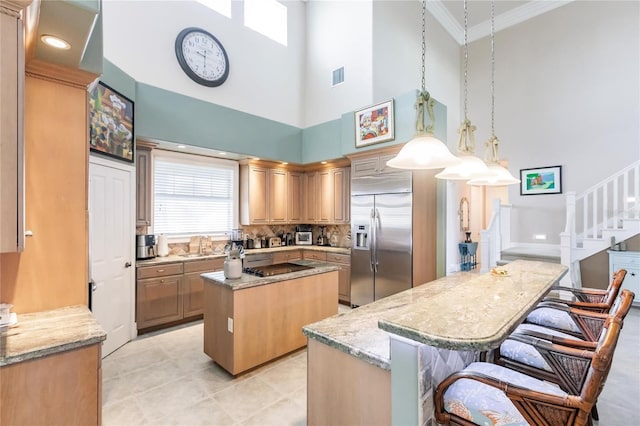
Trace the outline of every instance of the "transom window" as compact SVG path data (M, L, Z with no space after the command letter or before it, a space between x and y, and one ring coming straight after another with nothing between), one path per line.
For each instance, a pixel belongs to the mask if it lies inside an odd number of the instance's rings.
M238 163L234 161L162 151L155 151L154 156L154 233L172 236L207 235L214 236L222 236L236 225L238 218Z
M213 10L228 18L231 18L231 0L196 0L196 1Z
M275 0L244 0L244 22L245 26L287 47L287 7Z

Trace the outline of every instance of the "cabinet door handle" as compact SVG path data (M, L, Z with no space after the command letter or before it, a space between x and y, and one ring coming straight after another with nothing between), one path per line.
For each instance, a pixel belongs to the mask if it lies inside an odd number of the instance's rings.
M166 280L162 279L161 278L160 283L164 283L165 281Z

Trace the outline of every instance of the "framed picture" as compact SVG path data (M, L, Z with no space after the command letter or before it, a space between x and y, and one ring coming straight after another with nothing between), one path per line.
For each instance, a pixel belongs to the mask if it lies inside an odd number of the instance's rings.
M394 139L394 126L393 99L386 102L371 106L362 110L355 112L355 127L356 131L355 140L355 148L387 141Z
M520 170L521 189L519 194L524 195L558 194L562 193L561 180L561 166L552 166L548 167L525 169Z
M89 120L90 132L90 151L128 162L134 162L134 103L126 97L100 81L90 94L89 102L90 106Z

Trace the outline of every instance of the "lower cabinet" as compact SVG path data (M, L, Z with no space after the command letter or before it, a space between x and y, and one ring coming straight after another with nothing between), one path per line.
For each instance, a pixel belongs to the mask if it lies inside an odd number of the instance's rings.
M312 260L333 264L340 266L339 275L339 281L338 285L339 289L339 301L344 304L350 305L350 278L351 274L350 255L314 250L303 250L303 259Z
M182 276L174 276L163 277L137 280L137 311L136 318L138 330L161 324L176 321L183 318L183 307L181 293L181 288Z
M137 267L136 318L138 330L159 326L202 315L204 310L204 282L199 274L223 270L224 258L206 259L141 267Z
M101 391L102 387L101 343L98 343L53 354L4 366L0 370L0 392L1 398L0 425L100 425L102 409Z
M351 274L350 257L349 255L329 253L326 254L327 262L333 264L340 266L339 275L339 286L338 290L340 302L349 305L350 303L350 278Z
M633 304L635 306L640 306L640 302L639 298L640 292L640 252L636 251L617 251L609 250L609 264L610 280L614 273L620 269L627 269L627 274L622 284L621 289L628 289L632 291L636 294Z

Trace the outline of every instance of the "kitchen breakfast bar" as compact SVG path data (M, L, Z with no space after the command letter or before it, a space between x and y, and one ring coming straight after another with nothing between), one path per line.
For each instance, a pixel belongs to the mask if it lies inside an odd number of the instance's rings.
M496 276L491 274L459 273L436 280L333 317L303 327L308 340L307 353L308 361L307 420L309 424L426 425L435 423L433 412L433 392L438 383L453 372L458 371L477 359L478 354L498 347L554 285L567 273L567 267L558 264L517 260L505 266L508 275Z

